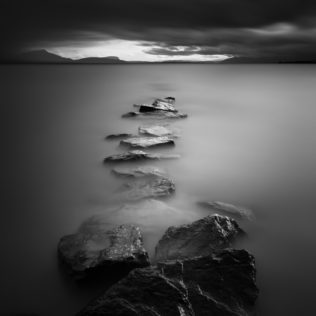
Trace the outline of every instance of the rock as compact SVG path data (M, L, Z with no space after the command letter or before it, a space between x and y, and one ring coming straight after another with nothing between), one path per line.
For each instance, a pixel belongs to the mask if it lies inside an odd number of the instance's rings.
M119 274L123 272L127 272L138 267L144 267L149 265L149 259L146 251L143 246L142 236L139 227L132 225L121 225L109 231L106 226L102 221L98 221L94 216L83 223L79 230L76 234L68 235L61 238L58 247L58 253L61 260L66 266L71 274L79 278L88 277L86 276L97 274L101 276L107 276L112 277L115 273Z
M165 100L166 100L170 103L172 104L175 103L176 99L173 97L166 97Z
M182 280L187 287L189 300L196 315L251 315L250 311L252 308L258 296L258 290L256 286L256 272L254 255L249 254L246 250L227 249L223 250L217 250L208 256L196 257L192 259L187 259L179 261L170 261L159 263L158 266L166 278Z
M122 115L122 118L134 117L139 115L140 113L141 112L132 111L127 113L126 113Z
M198 203L202 206L207 207L217 212L220 212L228 215L237 217L238 218L242 218L250 220L254 220L255 218L254 214L253 214L252 210L248 209L248 208L227 203L218 201L213 201L211 202L200 202Z
M134 161L143 160L151 160L170 159L176 159L180 157L180 156L175 154L171 155L169 154L165 154L149 153L139 150L134 150L106 157L104 160L105 163L116 162Z
M143 126L139 127L139 133L154 136L165 136L172 135L173 133L172 131L163 126L155 125L157 126L149 126L147 127Z
M175 145L174 140L166 136L163 136L159 137L137 137L121 140L120 144L123 145L128 145L129 147L138 148L146 148L159 146L166 145Z
M176 227L170 226L157 244L155 258L157 261L164 260L186 258L202 255L207 255L218 249L223 249L231 246L231 242L239 235L243 233L235 220L228 217L215 214L206 217L189 224Z
M139 108L139 112L144 112L163 111L174 112L174 113L178 112L174 107L173 105L175 101L172 101L172 102L166 99L156 99L151 105L147 104L134 104L134 107L138 107Z
M165 111L161 111L155 110L157 111L145 112L136 112L138 111L129 112L125 114L122 115L123 118L137 117L144 118L148 118L153 119L151 118L160 119L178 119L187 118L188 116L187 114L181 113L176 113Z
M132 168L116 168L112 169L112 171L115 175L129 177L135 177L135 178L151 176L163 177L166 176L166 173L160 169L156 167L150 166L142 166L144 167Z
M111 134L107 136L106 135L106 139L110 140L115 139L113 140L118 139L122 139L132 137L136 137L132 134L126 133L120 133L116 134Z
M120 195L120 199L134 201L147 198L156 198L167 197L175 192L175 185L172 180L165 177L158 177L150 178L146 177L148 178L144 178L125 184L124 186L126 189Z
M204 316L208 315L241 316L250 315L258 293L255 281L256 270L254 257L245 250L233 250L229 249L215 252L211 255L178 261L172 261L160 263L156 266L134 270L126 277L112 287L82 310L77 316L109 315L114 316L124 315L183 316Z
M186 294L186 288L179 282L175 282L166 278L155 269L136 269L125 278L110 288L105 294L98 298L81 311L77 316L94 316L98 315L107 316L192 316L194 315Z

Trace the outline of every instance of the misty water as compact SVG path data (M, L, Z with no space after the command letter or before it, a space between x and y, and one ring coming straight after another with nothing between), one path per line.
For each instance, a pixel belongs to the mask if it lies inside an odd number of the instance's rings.
M126 221L141 220L146 245L152 254L154 244L168 226L191 221L210 214L209 210L200 207L196 202L217 200L252 207L256 218L254 222L238 221L249 237L236 243L235 247L245 248L255 255L257 264L257 281L260 293L256 308L258 315L310 315L314 313L316 250L316 158L316 67L311 65L112 65L95 66L1 66L1 96L4 144L4 168L5 202L1 210L1 267L0 271L1 297L0 315L27 313L50 316L67 316L75 314L102 290L102 284L76 284L59 269L57 257L57 245L61 236L75 232L84 220L95 214L103 214L114 224ZM138 126L151 123L149 119L122 119L121 114L133 110L132 103L150 102L154 97L176 96L176 107L189 115L188 119L169 121L170 126L179 132L175 147L155 151L181 154L181 159L146 163L164 169L176 183L176 194L163 202L170 206L169 211L143 217L139 214L115 217L113 211L124 202L117 197L120 188L126 180L116 178L102 162L105 156L124 151L117 141L107 141L103 138L110 133L128 132L136 133Z

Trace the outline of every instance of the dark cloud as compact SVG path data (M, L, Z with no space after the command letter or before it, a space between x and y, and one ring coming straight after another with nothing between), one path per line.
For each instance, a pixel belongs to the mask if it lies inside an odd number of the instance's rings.
M251 0L196 0L192 1L178 0L72 0L40 0L1 0L0 17L2 25L2 55L10 55L25 48L44 46L48 47L56 45L86 45L95 41L111 38L117 38L142 41L147 41L155 43L155 48L149 49L151 54L182 55L189 54L193 47L201 47L199 54L210 52L233 54L281 54L286 50L291 49L288 53L294 56L306 55L306 49L315 54L315 40L310 34L314 33L316 12L316 2L308 0L282 0L278 1L266 0L255 1ZM278 23L282 23L294 26L293 31L276 35L272 32L260 33L252 32ZM178 45L187 47L182 51L176 50Z

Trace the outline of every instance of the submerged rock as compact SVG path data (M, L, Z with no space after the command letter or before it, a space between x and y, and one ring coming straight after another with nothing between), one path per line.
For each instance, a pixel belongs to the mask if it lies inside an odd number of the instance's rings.
M139 133L147 135L156 136L169 136L173 134L173 132L165 127L164 126L156 125L154 126L143 126L139 127Z
M175 225L178 223L187 223L192 221L192 218L187 214L183 213L183 211L172 207L160 200L149 199L134 202L130 202L108 211L104 220L108 221L124 223L133 223L141 228L142 232L151 234L157 231L161 232L155 237L156 243L167 225ZM153 244L153 249L155 245Z
M145 178L133 181L124 185L125 189L120 195L120 199L121 198L128 200L138 200L148 198L158 198L165 197L169 196L175 192L175 185L173 181L165 177L155 177L153 178Z
M119 274L123 272L127 272L138 267L144 267L149 265L149 259L146 251L143 246L142 236L139 227L132 225L121 225L111 230L107 229L103 222L99 221L94 217L84 222L76 234L68 235L61 238L58 247L58 253L61 260L72 274L78 277L84 277L95 274L112 277L115 273Z
M106 135L106 139L110 140L121 139L132 137L136 137L132 134L126 133L119 133L117 134L111 134L107 136Z
M158 243L156 250L155 259L158 261L164 260L186 258L203 255L207 255L218 249L223 249L231 246L231 242L239 235L243 233L243 232L235 220L226 216L222 216L216 214L205 217L190 224L175 227L173 226L169 227Z
M187 114L178 112L179 113L175 113L166 111L161 111L155 110L157 111L145 112L136 112L138 111L129 112L125 114L122 115L123 118L137 117L144 118L166 119L178 119L187 118L188 116Z
M245 250L229 250L216 251L211 255L178 261L171 261L157 264L157 266L134 270L127 276L82 310L77 316L109 315L114 316L124 315L181 316L198 316L215 315L238 316L251 315L251 310L258 295L258 290L255 283L255 274L256 274L254 257Z
M159 146L166 145L175 145L174 140L166 136L163 136L159 137L140 137L126 138L128 139L121 140L120 144L125 145L136 148L146 148Z
M239 218L244 218L250 220L254 220L255 218L254 214L253 214L252 210L242 206L238 206L231 204L223 202L217 201L213 201L211 202L200 202L198 203L202 206L207 207L217 212L219 212Z
M137 161L140 160L150 160L171 159L176 159L180 157L179 155L173 154L165 154L153 153L149 153L139 150L133 150L131 151L125 152L120 154L112 155L105 158L104 161L105 163L114 162Z
M166 176L166 173L159 168L151 166L142 166L144 167L132 168L113 168L112 171L115 175L129 177L133 177L137 178L142 177L153 176L162 177Z

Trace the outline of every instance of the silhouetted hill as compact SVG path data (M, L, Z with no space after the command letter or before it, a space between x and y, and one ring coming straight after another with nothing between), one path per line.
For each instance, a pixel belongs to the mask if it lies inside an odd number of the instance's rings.
M37 51L32 51L25 53L20 54L13 57L12 60L9 60L8 63L18 63L51 64L112 64L125 63L125 61L121 60L116 56L102 57L99 58L97 57L84 58L76 60L73 60L69 58L65 58L55 54L49 52L45 50L35 50Z
M86 64L101 64L105 63L107 64L116 63L114 64L121 63L127 63L115 56L109 56L107 57L93 57L85 58L77 60L72 61L73 63Z

